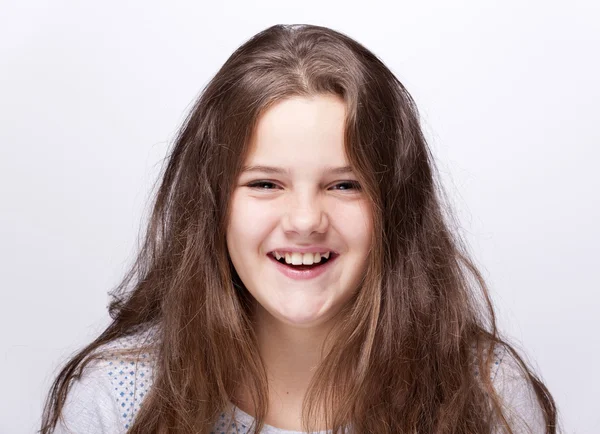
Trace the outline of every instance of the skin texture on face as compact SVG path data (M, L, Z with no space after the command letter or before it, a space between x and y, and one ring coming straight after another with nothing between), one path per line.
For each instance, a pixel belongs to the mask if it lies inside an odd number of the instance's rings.
M371 240L372 222L367 198L353 173L333 173L331 169L349 166L344 149L345 102L332 94L309 97L293 97L282 101L269 108L259 119L244 166L267 166L281 169L283 173L273 173L262 170L242 171L232 195L231 215L227 231L227 247L234 266L244 285L258 302L257 315L266 323L291 326L295 328L311 328L323 325L337 313L355 292L363 276ZM305 280L294 280L281 273L266 254L282 246L308 247L312 245L323 245L339 253L339 257L332 263L327 271L316 278Z

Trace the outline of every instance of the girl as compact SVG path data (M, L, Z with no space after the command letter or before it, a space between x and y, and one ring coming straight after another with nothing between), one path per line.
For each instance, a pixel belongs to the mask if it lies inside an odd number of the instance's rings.
M452 233L431 156L421 130L414 101L394 75L376 56L351 38L327 28L304 25L277 25L260 32L234 52L203 92L181 130L167 164L141 252L110 306L112 324L67 364L53 384L44 411L41 433L275 433L318 432L345 433L556 433L556 408L548 389L498 333L486 286L458 237Z

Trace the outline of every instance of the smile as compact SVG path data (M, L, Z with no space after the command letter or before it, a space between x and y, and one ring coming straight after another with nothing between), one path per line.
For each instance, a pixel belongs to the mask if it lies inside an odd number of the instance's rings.
M335 263L339 255L333 253L330 258L326 261L311 265L293 265L285 264L275 259L271 254L266 255L269 259L282 274L292 279L299 280L313 279L321 275L331 268L332 264Z

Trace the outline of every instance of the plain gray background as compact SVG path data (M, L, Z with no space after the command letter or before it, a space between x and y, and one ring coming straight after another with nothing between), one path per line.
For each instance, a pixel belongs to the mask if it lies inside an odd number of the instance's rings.
M0 256L2 283L0 320L2 393L0 433L32 433L38 426L42 401L60 364L107 325L107 292L116 285L133 257L152 187L176 130L195 97L235 48L257 32L275 23L310 23L324 25L348 34L372 50L392 69L413 95L422 114L424 127L474 255L492 291L501 326L537 368L556 398L567 433L600 433L598 362L600 358L597 268L599 264L600 222L598 162L600 11L597 0L560 2L546 0L381 2L315 1L284 2L116 1L93 2L57 1L0 1L0 190L2 198Z

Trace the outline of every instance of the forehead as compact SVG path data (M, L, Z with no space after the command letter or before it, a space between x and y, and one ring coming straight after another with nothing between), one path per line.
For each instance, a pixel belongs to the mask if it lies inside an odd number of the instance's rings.
M253 133L246 165L254 164L275 165L287 165L296 166L304 164L345 165L344 133L345 125L346 107L344 101L340 97L333 95L317 95L309 97L291 97L277 103L265 111L260 117Z

